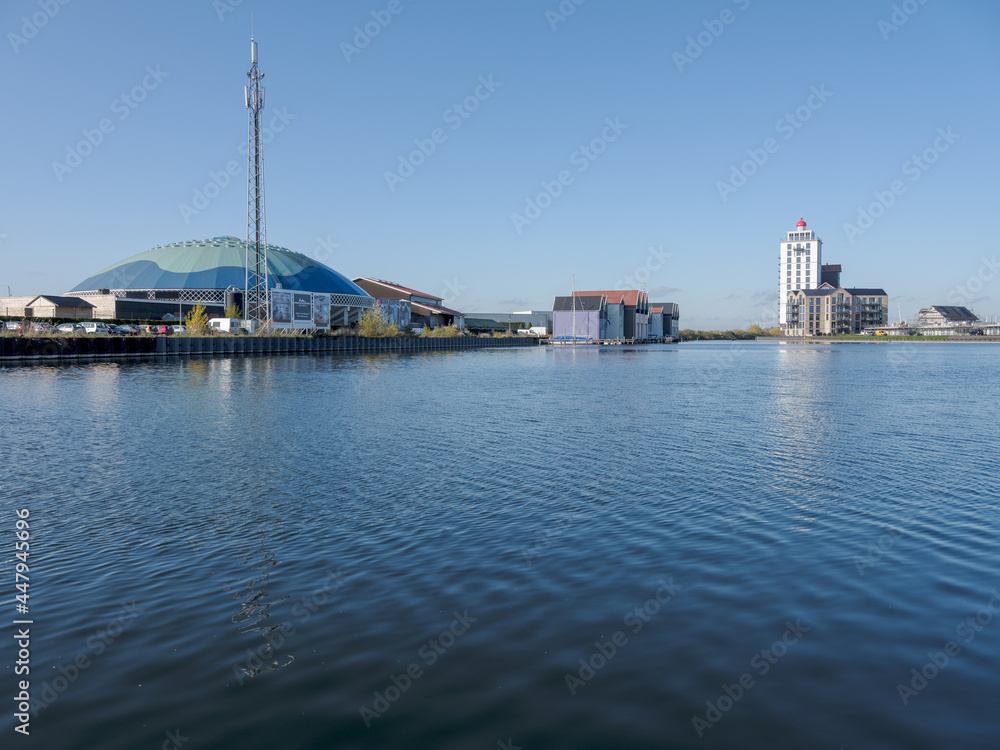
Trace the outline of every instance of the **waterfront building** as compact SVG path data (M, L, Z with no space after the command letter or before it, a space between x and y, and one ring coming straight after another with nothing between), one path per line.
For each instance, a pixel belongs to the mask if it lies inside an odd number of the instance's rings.
M658 336L651 332L651 337L657 338L659 337L677 340L679 339L679 305L676 303L665 302L657 303L653 302L650 307L651 316L661 315L662 321L658 328L663 332Z
M937 305L922 309L918 312L916 322L919 327L952 326L956 324L971 324L979 321L978 317L968 308L960 306L943 306Z
M464 328L465 314L444 306L442 297L422 292L396 283L369 277L358 277L352 281L370 295L382 299L396 299L410 301L411 322L429 327L453 325L459 328Z
M650 310L648 331L650 339L659 339L663 338L663 325L664 325L662 305L658 305L655 303L651 303Z
M246 249L244 240L229 236L181 242L156 247L121 260L87 278L63 296L44 295L0 300L0 311L5 315L32 317L60 317L161 320L183 317L197 304L203 304L210 315L222 315L227 304L234 304L241 308L246 279L245 259ZM310 324L288 327L322 327L355 322L364 309L373 305L375 301L360 288L331 268L306 256L278 246L267 245L269 292L282 298L274 306L300 316L304 308L309 306ZM328 322L324 325L315 325L321 317Z
M782 334L789 333L786 314L789 292L816 289L821 282L822 242L815 232L807 229L807 223L800 217L795 229L787 232L787 236L779 242L779 285L778 322Z
M792 336L810 336L861 333L868 329L882 328L888 324L888 295L883 289L865 288L834 288L826 284L817 289L803 289L790 291L785 302L787 317L783 333Z
M909 322L900 321L897 325L889 325L881 327L887 335L894 336L920 335L927 336L946 336L953 335L964 336L975 335L1000 336L1000 323L981 320L976 314L966 307L937 305L921 309L914 320Z
M555 297L553 305L553 340L597 341L608 338L608 314L607 297L602 294L582 295L578 294L574 296Z
M610 307L621 303L621 322L619 327L617 322L611 323L610 316L616 312L609 308L609 339L642 340L648 338L649 301L647 293L642 290L599 290L597 291L577 291L573 293L577 296L603 296Z
M623 296L608 302L608 324L606 336L610 339L620 340L625 338L625 324L626 310Z

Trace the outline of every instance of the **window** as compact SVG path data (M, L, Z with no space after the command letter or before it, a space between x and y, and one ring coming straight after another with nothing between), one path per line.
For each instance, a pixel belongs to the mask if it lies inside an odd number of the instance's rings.
M806 248L808 249L811 248L811 243L807 242L806 244Z

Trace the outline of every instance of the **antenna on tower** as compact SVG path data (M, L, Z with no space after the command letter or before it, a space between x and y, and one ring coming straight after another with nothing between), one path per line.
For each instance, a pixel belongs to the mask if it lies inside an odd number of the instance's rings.
M248 128L248 167L246 259L246 275L244 305L246 318L258 325L270 320L269 291L265 221L265 209L261 121L265 90L261 83L264 74L259 71L257 55L257 43L251 34L251 70L247 73L249 81L245 89L245 104L249 111Z

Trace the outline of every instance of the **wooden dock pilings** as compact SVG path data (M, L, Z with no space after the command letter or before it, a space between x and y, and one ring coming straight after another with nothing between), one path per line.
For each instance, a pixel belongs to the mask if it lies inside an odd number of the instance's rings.
M451 338L419 337L374 338L347 336L313 338L285 336L262 337L254 336L219 336L201 337L186 336L130 337L96 336L39 337L31 336L0 336L0 362L27 362L43 360L74 360L78 359L121 360L166 356L208 355L213 356L240 356L327 353L355 354L360 353L454 351L493 348L517 348L538 346L537 337L510 337L500 338L458 337Z

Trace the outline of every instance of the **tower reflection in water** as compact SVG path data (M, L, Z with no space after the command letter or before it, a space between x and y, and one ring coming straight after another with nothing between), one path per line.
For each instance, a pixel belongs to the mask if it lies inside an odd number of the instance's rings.
M223 591L233 591L233 597L241 602L240 610L232 617L232 622L238 625L240 634L260 633L264 641L255 647L247 648L243 659L232 668L239 681L288 666L294 659L294 655L284 652L283 648L293 629L289 623L272 623L269 610L272 604L279 603L288 597L284 596L274 602L268 601L270 597L268 586L271 569L280 563L272 552L265 550L263 540L259 548L240 561L257 574L244 582L240 588L234 588L240 580L229 581Z

